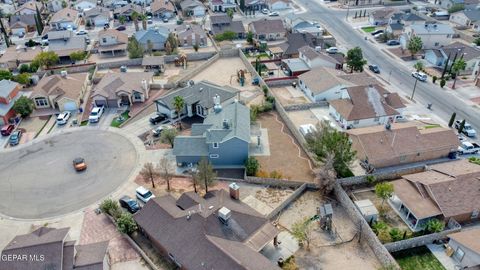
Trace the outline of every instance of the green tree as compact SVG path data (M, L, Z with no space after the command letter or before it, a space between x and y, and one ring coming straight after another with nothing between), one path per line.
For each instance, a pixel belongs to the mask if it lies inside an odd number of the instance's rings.
M246 37L246 39L249 44L253 44L253 33L250 31L248 31Z
M169 144L173 149L174 145L174 140L177 135L178 134L176 129L172 128L173 129L169 129L163 130L160 136L160 141L163 143Z
M136 32L140 31L139 30L139 27L138 22L140 14L138 12L134 11L133 11L131 15L132 16L130 16L134 23Z
M411 38L407 45L407 49L410 51L412 59L414 59L415 54L421 50L423 46L423 43L421 38L417 36L415 36Z
M14 75L13 81L17 82L24 85L28 85L30 84L30 80L31 76L29 73L22 73L15 76Z
M128 235L129 235L138 229L138 227L134 219L133 218L132 214L131 214L127 212L123 212L116 220L117 228L119 231Z
M333 166L338 176L343 177L348 176L350 171L349 167L355 158L356 152L351 149L351 144L348 137L345 133L341 132L330 126L329 122L323 121L317 128L317 130L307 136L306 140L308 149L313 152L319 161L324 162L328 155L333 155L334 159Z
M198 52L199 48L199 45L197 41L193 46L193 49L196 51L194 52Z
M450 14L460 11L464 10L465 8L464 4L455 4L451 6L448 10L449 14Z
M234 15L234 10L232 9L228 9L227 12L227 14L232 20Z
M143 30L147 30L147 16L143 14L141 15L139 15L139 20L143 21L142 22L142 26Z
M455 61L452 65L452 70L455 77L454 76L454 81L452 87L452 89L455 89L455 87L458 75L459 75L460 71L462 71L466 69L466 63L463 57Z
M167 43L169 43L172 51L175 51L178 47L179 46L177 37L176 36L174 33L169 33L168 37L167 38Z
M117 202L118 201L116 201L112 199L104 199L106 200L102 201L99 207L103 213L107 214L111 216L115 219L117 219L121 213L121 210Z
M124 25L126 22L126 17L122 15L120 17L119 15L119 20L120 24Z
M429 233L435 233L443 231L445 226L443 222L435 218L428 220L425 226L424 230L428 232Z
M59 62L59 57L55 52L51 51L43 51L45 52L41 52L34 58L33 63L37 64L39 66L48 68Z
M476 46L480 46L480 37L476 38L475 38L473 42Z
M440 87L442 88L446 85L446 81L443 77L440 81Z
M460 124L459 128L458 129L458 133L461 134L462 134L462 133L464 129L465 123L466 125L466 121L464 118Z
M445 64L442 72L441 79L444 79L445 75L445 73L446 73L448 69L448 65L450 60L450 56L452 55L449 54L446 61L445 60Z
M306 245L306 249L309 250L311 241L312 240L313 224L308 217L306 217L302 220L298 221L293 224L292 223L291 233L294 238L302 245L305 243Z
M181 129L181 113L183 110L185 106L185 102L183 97L181 96L175 96L174 98L173 105L177 114L178 122Z
M158 170L151 162L146 162L140 172L140 174L144 180L145 181L150 181L152 185L152 188L155 188L155 184L154 180L158 177L160 176L160 174Z
M30 68L28 64L22 64L19 68L19 72L22 73L26 73L30 72Z
M127 48L128 54L130 59L141 58L143 57L144 53L144 49L133 36L129 40Z
M66 8L68 6L66 1L64 1L66 0L62 1L61 6L62 4L62 8Z
M260 164L256 158L252 156L249 156L245 164L246 172L247 176L255 176L257 172L260 167Z
M455 121L456 116L456 112L453 112L449 121L448 126L451 127L452 127Z
M197 173L197 178L203 186L205 188L205 192L208 193L208 187L214 184L216 176L216 174L213 170L213 168L209 161L205 158L202 158L198 164L197 170L196 175Z
M13 106L13 110L17 113L19 113L22 117L26 117L32 113L33 112L34 104L32 100L25 96L21 96L20 98L16 100Z
M367 62L363 57L362 51L360 47L356 47L352 49L350 49L347 53L347 66L350 67L352 73L354 71L358 71L362 72L363 71L363 67Z
M36 6L36 14L35 19L37 31L39 35L41 35L44 29L44 27L42 17L40 12L38 8L38 6Z
M241 10L244 11L245 11L245 0L240 0L239 2L241 3L239 5Z
M386 223L382 221L377 221L372 224L372 229L374 233L378 235L380 231L382 231L388 229L388 227Z
M424 65L421 61L417 61L414 65L414 69L415 67L416 71L420 71L423 70L424 66Z
M72 62L81 61L79 60L84 60L87 54L85 51L75 51L77 52L72 52L69 56Z
M0 80L11 80L13 77L12 73L8 70L0 70Z
M397 228L393 228L391 229L390 229L389 233L393 242L402 240L403 238L403 234L401 230Z
M382 207L383 205L385 200L393 196L394 188L392 183L386 182L382 182L375 185L375 193L381 200L382 198Z
M226 31L221 34L218 34L214 36L215 40L220 42L226 40L234 40L237 36L237 34L235 32L231 31Z
M383 230L379 231L379 232L377 236L380 241L381 242L383 243L387 243L392 242L392 238L388 230Z

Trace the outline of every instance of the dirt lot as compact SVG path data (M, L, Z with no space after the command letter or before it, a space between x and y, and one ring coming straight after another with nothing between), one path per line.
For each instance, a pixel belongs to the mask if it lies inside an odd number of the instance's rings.
M286 105L310 103L310 101L305 96L298 88L294 88L290 86L286 86L288 87L271 87L270 90L275 93L279 100L282 105L286 106Z
M295 180L308 181L313 181L314 179L310 165L310 161L307 156L294 139L286 126L285 126L276 112L270 112L261 115L257 118L257 122L264 128L268 128L268 133L270 149L270 156L259 156L257 158L261 165L261 170L268 172L276 171L281 173L284 178Z
M389 52L395 55L405 61L413 61L416 59L420 59L421 57L424 53L424 51L422 50L416 53L414 58L413 60L410 53L408 50L404 50L402 54L402 49L398 47L399 48L393 48L387 49Z
M340 269L369 270L378 268L380 264L369 247L363 246L357 242L357 238L354 238L356 231L355 225L348 217L345 211L338 205L333 203L333 223L336 231L339 236L335 238L320 229L317 222L315 221L314 229L309 252L302 248L294 254L297 264L300 269ZM279 218L279 224L289 230L294 223L302 220L306 217L311 217L317 213L317 208L326 200L317 192L306 191L299 199L294 202L283 212Z
M246 72L246 81L243 87L238 83L236 75L238 70L243 69L245 70L246 68L242 61L239 57L234 57L230 58L220 58L207 68L192 78L195 81L208 80L214 83L222 86L227 85L234 87L241 91L256 91L260 89L256 86L252 85L252 79L250 74Z
M49 116L43 116L39 117L29 117L22 120L18 127L19 128L23 129L27 132L30 132L36 134L41 131L42 128L47 122L50 118Z

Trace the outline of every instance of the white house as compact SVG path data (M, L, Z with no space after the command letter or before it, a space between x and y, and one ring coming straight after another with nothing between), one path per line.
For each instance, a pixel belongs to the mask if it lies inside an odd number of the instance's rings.
M102 26L102 27L109 22L111 18L111 14L109 9L102 7L96 7L91 9L84 12L84 19L94 26Z
M196 0L183 0L180 4L182 11L186 17L187 16L201 17L205 16L205 7L200 1Z
M267 0L267 5L269 10L272 11L278 11L287 9L291 8L291 2L288 0Z
M469 230L463 230L459 232L454 233L447 235L450 239L448 243L448 252L453 252L452 257L455 261L459 269L474 269L480 266L480 246L479 242L480 236L480 228L473 228Z
M96 1L94 0L79 0L81 1L77 1L74 5L74 9L75 9L80 12L84 12L85 11L93 8L97 6Z
M339 124L342 128L346 129L379 125L384 125L388 123L392 123L396 116L401 115L401 110L406 107L401 100L400 96L396 93L390 93L382 87L378 85L371 85L367 86L360 86L348 87L341 90L341 98L329 101L329 113Z
M454 29L449 25L445 24L433 23L427 23L423 24L414 24L405 27L405 34L400 38L402 46L405 46L412 37L416 36L420 37L423 43L423 48L425 49L438 48L449 44L452 42L453 36L455 33Z
M209 0L208 4L209 4L210 9L215 12L219 11L220 12L225 12L229 9L231 9L235 10L236 8L236 4L234 0Z
M298 76L299 82L299 87L312 102L316 102L341 98L341 89L353 85L353 84L336 76L336 72L333 68L319 67L311 70Z
M298 50L299 52L299 58L304 61L310 69L321 67L332 68L340 69L342 65L343 64L339 62L334 58L330 56L317 51L314 49L308 46L303 46Z
M441 67L445 66L445 62L450 55L449 65L452 64L453 59L457 54L457 58L462 56L466 63L466 67L465 70L460 72L461 75L470 75L474 76L478 73L480 66L480 49L465 44L460 42L455 42L453 43L438 49L430 49L425 51L425 59L430 63L436 66Z

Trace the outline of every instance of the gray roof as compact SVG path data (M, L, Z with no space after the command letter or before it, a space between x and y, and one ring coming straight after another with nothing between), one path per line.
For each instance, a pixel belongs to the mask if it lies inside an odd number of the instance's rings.
M231 23L232 19L226 14L212 14L210 17L210 21L212 25L219 24L227 24Z
M392 31L398 30L402 30L404 27L404 25L400 23L391 23L393 24L389 24L389 28L390 27Z
M23 15L12 15L9 20L9 25L11 26L19 22L22 24L24 24L30 26L36 26L35 15L33 14L27 14Z
M197 0L185 0L181 2L180 1L180 5L183 11L184 10L185 10L197 7L198 6L203 6L201 2Z
M150 200L140 211L135 214L134 218L139 225L149 236L151 240L157 242L169 253L174 256L175 260L186 269L227 269L231 270L260 269L266 270L279 268L254 249L271 241L278 231L267 219L250 207L238 200L232 199L226 190L213 190L203 197L182 195L180 199L176 201L170 194ZM217 216L217 211L224 206L231 211L231 216L227 224L222 223ZM261 238L256 236L260 234L268 237ZM252 245L253 240L257 240L257 245Z
M402 16L402 20L405 21L426 21L426 19L416 14L412 13L409 13Z
M110 10L106 8L100 7L94 7L94 8L84 11L84 16L87 18L92 18L96 17L100 15L103 15L108 18L110 17Z
M211 126L206 132L206 139L207 143L212 142L221 142L226 141L234 137L236 137L247 142L251 141L250 140L250 112L249 108L242 104L238 102L234 102L225 106L224 106L220 112L207 115L206 119L204 120L204 124L210 124ZM224 118L230 122L230 129L223 129L223 122Z
M212 23L211 28L212 31L214 35L220 34L226 32L226 31L230 31L234 32L238 34L241 33L245 33L245 28L242 21L231 21L226 24L216 24Z
M161 43L161 44L165 43L167 39L169 34L169 30L167 28L161 27L156 27L155 29L141 30L135 33L134 34L135 39L136 38L138 42L142 44L146 44L149 39L152 43Z
M426 28L424 23L420 24L414 24L409 27L416 33L414 34L427 35L425 34L435 35L454 34L455 32L453 28L449 25L436 23L437 24L426 24L427 26Z
M464 10L462 11L468 19L469 19L473 22L479 21L480 19L480 10L479 10L473 9L475 10Z
M99 242L90 244L82 245L77 245L76 248L75 263L75 267L81 267L92 266L98 264L102 264L108 247L109 241L105 241L103 242Z
M208 147L205 137L201 136L176 136L174 142L173 155L178 156L187 156L204 157L208 156Z
M0 97L6 97L19 85L17 84L19 83L4 79L0 81Z
M286 32L286 30L281 19L275 19L269 20L265 18L266 19L262 19L249 23L252 25L254 33L258 34L262 34L277 33Z
M474 47L465 44L460 42L454 42L454 43L447 45L440 49L445 53L446 58L450 54L452 58L457 52L459 56L463 54L463 58L467 61L478 58L480 57L480 50Z
M17 235L4 249L4 251L24 248L28 247L35 246L45 245L57 242L63 242L68 233L69 228L63 228L59 229L44 227L40 227L31 233L22 235Z
M290 59L283 59L282 62L285 63L292 72L303 71L310 70L310 69L302 59L297 58L294 58Z
M209 109L214 106L213 97L217 95L220 97L220 101L221 103L234 97L235 97L238 92L238 90L227 87L226 86L222 87L207 81L201 81L193 85L173 91L166 95L156 100L155 102L163 105L170 110L174 110L175 108L173 105L174 97L178 96L182 96L186 104L192 104L197 102L203 107Z

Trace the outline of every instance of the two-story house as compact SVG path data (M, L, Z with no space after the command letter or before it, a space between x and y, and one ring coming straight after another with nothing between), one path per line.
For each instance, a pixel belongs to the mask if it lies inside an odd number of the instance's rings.
M114 18L117 19L122 16L123 16L128 20L132 20L131 15L135 12L139 14L142 14L142 10L141 6L135 4L129 3L130 4L122 5L121 5L114 9L113 12Z
M196 0L184 0L180 2L180 6L182 10L183 15L185 16L202 17L206 15L205 6L200 1Z
M49 23L52 29L59 30L73 30L77 29L79 22L79 15L78 11L75 10L70 8L65 8L55 13L51 18Z
M270 20L266 18L251 22L248 26L248 30L252 32L255 40L260 41L269 41L273 40L284 39L286 35L286 30L283 23L282 19L274 19Z
M423 49L427 49L438 48L449 44L452 42L453 36L455 33L454 29L449 25L445 24L433 23L427 23L423 24L414 24L405 27L404 34L400 38L400 42L402 47L406 48L408 41L412 38L416 36L421 38L423 45Z
M92 26L100 26L102 27L110 22L111 17L110 12L110 10L104 7L95 7L84 12L84 20Z
M27 14L25 15L12 15L9 20L9 23L11 34L21 36L27 33L36 31L36 15L32 14Z
M397 116L402 115L402 110L406 107L397 93L391 93L379 85L371 85L367 86L360 86L348 87L341 90L341 98L329 101L329 113L339 124L342 128L346 129L371 126L382 125L393 122Z
M177 96L183 97L185 104L184 108L180 112L180 117L192 117L195 115L204 118L213 111L215 103L214 102L213 97L218 96L220 100L220 105L223 105L227 103L231 103L235 98L238 98L238 90L225 86L222 87L207 81L201 81L194 84L171 92L155 101L157 108L157 112L166 115L173 120L178 117L174 103L174 98Z
M250 134L250 109L236 101L224 105L220 105L220 97L215 95L214 112L207 115L202 124L192 124L191 136L177 136L174 141L173 155L175 155L177 164L181 166L198 163L202 158L206 158L214 167L229 168L243 168L249 154Z
M189 25L184 24L175 28L176 35L178 40L178 47L193 47L195 44L201 47L207 46L207 36L205 32L200 25L193 24Z
M99 42L98 45L98 51L102 54L108 54L113 56L118 55L122 55L126 53L128 42L128 35L117 30L113 29L106 29L99 32L98 37Z
M238 38L240 39L245 38L245 29L242 21L234 21L226 14L212 14L214 15L210 15L210 18L211 30L214 36L215 35L221 34L227 31L230 31L236 33Z
M211 10L215 12L225 12L229 9L235 10L236 8L236 2L233 0L209 0L208 4Z
M166 18L168 19L174 17L175 13L175 8L171 1L167 0L155 0L150 4L152 14L154 17L161 18Z
M19 95L18 95L21 88L21 85L15 82L8 80L1 80L0 83L0 126L9 123L9 119L13 118L16 114L14 110L13 111L13 106Z

